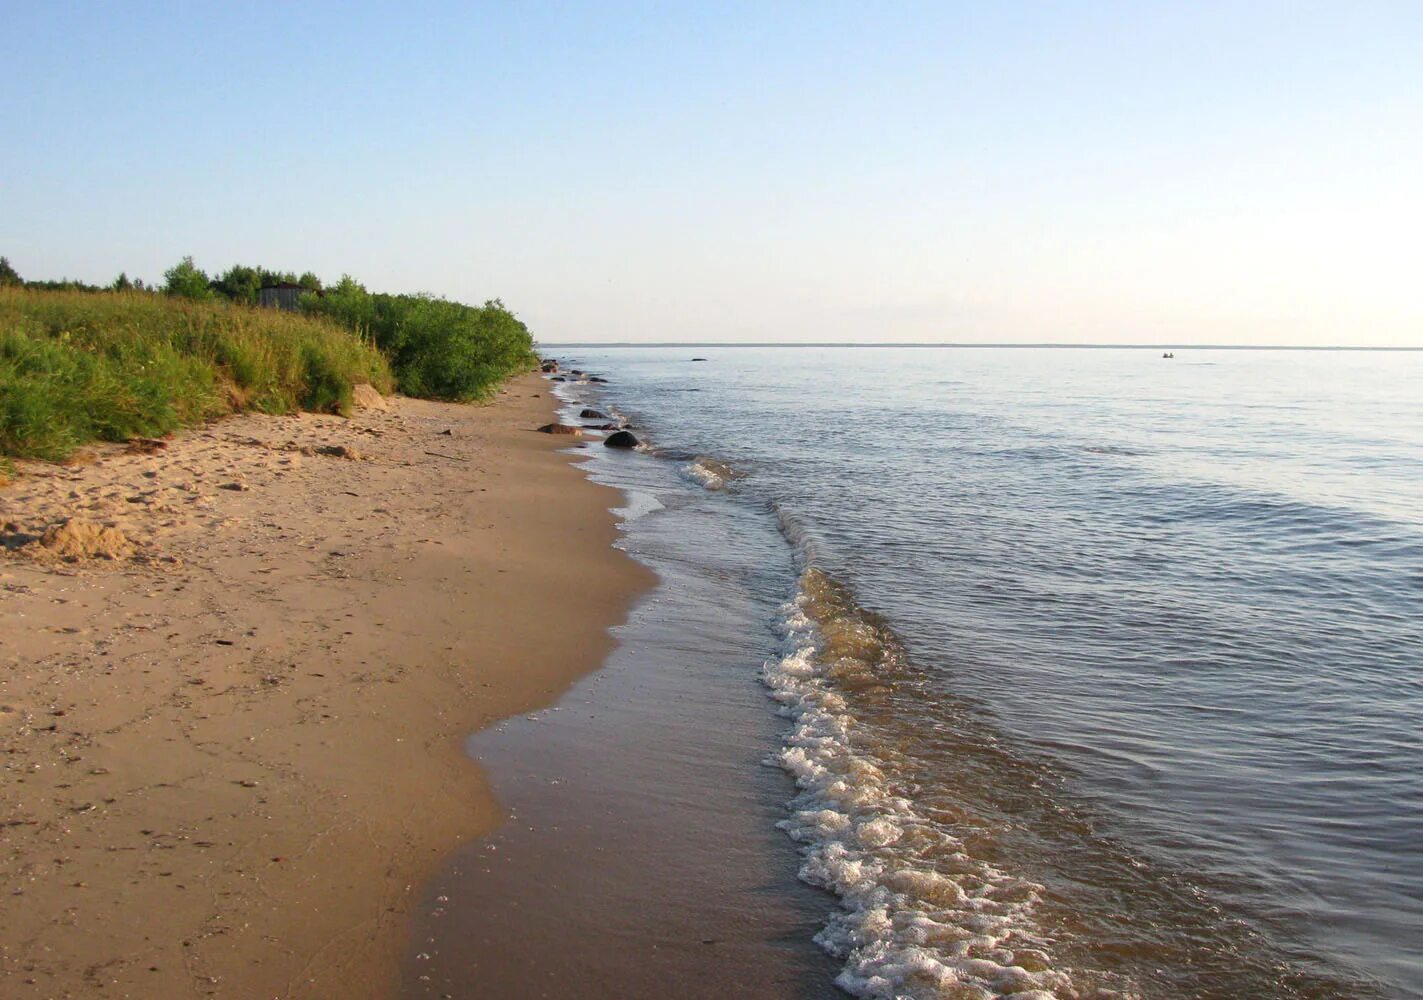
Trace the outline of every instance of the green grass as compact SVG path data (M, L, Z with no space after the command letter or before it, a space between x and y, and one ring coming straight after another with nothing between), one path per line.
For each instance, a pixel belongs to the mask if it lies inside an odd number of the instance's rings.
M86 442L158 435L238 410L348 412L353 384L369 382L387 393L394 384L388 363L374 346L341 326L320 318L219 303L198 303L145 293L96 293L0 288L0 455L62 461Z

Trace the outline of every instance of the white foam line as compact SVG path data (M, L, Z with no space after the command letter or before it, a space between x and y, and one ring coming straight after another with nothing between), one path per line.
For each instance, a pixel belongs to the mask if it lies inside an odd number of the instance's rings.
M845 962L836 984L854 996L890 1000L990 1000L1066 1000L1077 995L1068 976L1052 969L1030 918L1043 887L1007 874L971 856L945 827L921 814L912 801L896 793L881 761L857 748L858 723L847 700L829 683L817 658L819 632L798 599L783 610L783 656L765 663L762 680L793 725L783 748L765 761L792 774L800 793L789 803L790 817L777 825L802 847L801 879L837 894L841 906L814 940L827 952Z
M722 490L726 484L723 477L704 465L701 459L697 459L683 466L683 471L692 478L701 483L706 490L715 491Z

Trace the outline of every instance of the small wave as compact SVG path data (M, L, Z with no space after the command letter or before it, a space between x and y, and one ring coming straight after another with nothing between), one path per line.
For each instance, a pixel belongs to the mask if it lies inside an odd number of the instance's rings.
M565 381L561 382L550 382L551 388L551 394L556 398L565 403L571 403L577 400L578 396L571 388L578 383L571 383Z
M1100 445L1082 445L1082 450L1088 453L1095 454L1130 456L1140 456L1145 453L1141 450L1119 445L1104 444Z
M714 491L722 490L732 481L743 478L745 473L724 462L705 456L697 456L684 466L682 471L703 485L706 489Z
M1251 532L1252 545L1267 541L1299 547L1325 543L1331 547L1388 545L1395 539L1412 533L1401 521L1344 503L1326 503L1282 493L1225 483L1204 482L1177 484L1145 484L1117 494L1128 504L1126 509L1141 511L1141 520L1155 523L1219 525L1224 528Z
M915 675L903 649L883 620L856 605L848 591L814 566L803 573L795 600L783 610L784 651L763 668L763 682L793 725L783 748L766 759L794 776L799 792L789 805L792 816L778 824L802 849L801 879L837 894L841 906L814 940L845 964L835 982L850 994L863 998L1052 1000L1079 997L1069 976L1055 969L1034 929L1032 914L1043 888L972 856L947 826L921 811L896 782L893 754L856 715L856 703L876 689L891 688Z
M1035 446L1005 447L992 450L990 454L1003 457L1028 461L1056 461L1071 456L1071 451L1067 448L1049 445Z
M626 502L622 507L613 508L613 512L619 516L625 521L633 521L656 511L665 509L665 505L652 493L631 489L625 490Z
M781 534L791 546L798 566L810 566L817 560L817 546L814 539L796 515L778 503L772 501L770 505L776 517Z

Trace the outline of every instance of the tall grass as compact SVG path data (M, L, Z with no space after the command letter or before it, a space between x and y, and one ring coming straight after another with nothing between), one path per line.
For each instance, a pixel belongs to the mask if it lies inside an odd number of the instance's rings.
M385 357L370 343L337 324L320 318L218 303L199 303L141 293L98 293L0 288L0 455L61 460L92 439L120 441L137 436L153 436L237 410L347 412L354 383L367 382L389 392L394 382Z

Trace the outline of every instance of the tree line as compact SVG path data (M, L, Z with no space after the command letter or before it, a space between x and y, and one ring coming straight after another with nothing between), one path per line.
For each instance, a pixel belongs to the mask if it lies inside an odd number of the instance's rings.
M150 291L198 301L221 299L244 305L256 305L260 288L292 283L315 293L323 288L320 279L311 271L298 275L294 272L242 265L234 265L224 272L211 277L197 266L191 256L186 256L164 273L164 282L160 285L150 285L139 279L132 279L123 271L108 285L97 285L67 278L56 280L24 280L6 257L0 257L0 287L25 287L39 290L99 292Z

